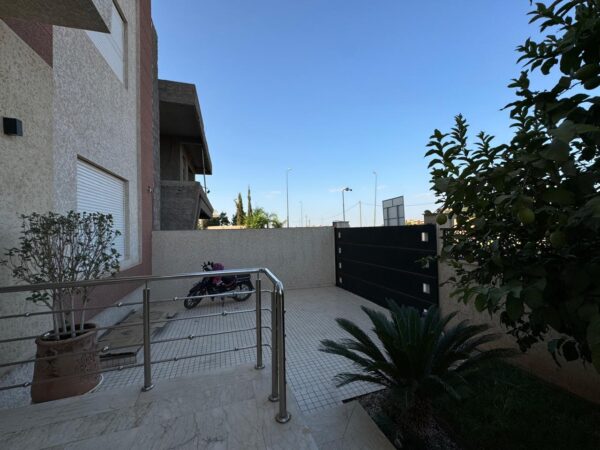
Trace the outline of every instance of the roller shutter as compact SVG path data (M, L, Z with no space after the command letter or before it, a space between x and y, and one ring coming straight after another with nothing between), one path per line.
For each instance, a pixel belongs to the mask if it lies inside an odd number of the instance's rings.
M112 214L114 222L115 229L120 231L121 235L116 238L115 243L116 250L121 254L121 260L125 260L128 253L126 245L127 239L127 205L126 182L123 180L97 168L89 164L79 160L77 163L77 208L78 212L89 212L87 213L100 212L106 214Z

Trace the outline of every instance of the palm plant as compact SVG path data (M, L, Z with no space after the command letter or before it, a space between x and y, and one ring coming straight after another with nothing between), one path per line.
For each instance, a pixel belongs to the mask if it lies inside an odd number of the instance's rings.
M390 315L362 306L362 310L368 315L373 325L373 331L378 339L377 343L364 331L352 321L341 318L336 319L338 325L353 337L338 341L328 340L321 341L321 351L345 357L352 361L361 371L356 373L344 372L335 377L338 387L358 381L375 383L389 388L395 403L403 409L413 406L417 400L425 401L440 392L445 392L458 400L469 385L464 376L485 361L514 354L513 350L502 348L482 349L481 345L492 342L499 336L489 332L489 325L474 325L465 320L449 326L456 312L443 317L435 305L421 315L416 308L398 305L390 300Z

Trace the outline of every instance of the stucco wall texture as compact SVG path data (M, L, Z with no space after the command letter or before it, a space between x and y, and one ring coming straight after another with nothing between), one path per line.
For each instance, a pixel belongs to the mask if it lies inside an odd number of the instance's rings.
M160 275L202 271L202 262L208 260L221 263L228 269L266 267L282 280L286 289L331 286L335 284L334 233L331 227L294 228L251 230L157 231L153 231L153 275ZM153 298L185 295L192 282L153 283Z
M53 197L52 193L53 175L52 136L53 78L52 67L0 19L0 117L11 117L23 120L24 136L7 136L0 129L0 260L4 257L5 248L15 246L18 241L20 226L19 215L34 211L43 212L52 209ZM0 324L0 339L27 334L45 327L44 316L33 316L26 323L16 320L3 320ZM0 295L0 315L16 314L37 309L24 300L24 296L12 295ZM15 359L32 346L28 341L10 345L0 344L0 363ZM12 283L8 270L0 265L0 286Z
M563 361L560 367L555 363L547 349L547 342L541 342L536 344L524 354L519 352L518 356L512 359L512 362L546 381L557 385L573 393L596 403L600 403L600 376L590 364L584 366L581 361L569 362ZM453 275L453 269L447 264L439 262L439 301L440 309L443 314L449 314L454 311L460 311L454 321L466 319L476 324L486 323L492 327L501 337L497 343L498 346L518 348L514 339L506 333L506 329L501 324L497 316L490 318L489 314L477 312L472 303L465 304L450 296L453 286L444 283ZM438 249L441 248L441 234L438 227ZM435 216L432 216L425 222L435 223Z
M31 48L30 44L0 19L0 117L17 117L23 121L24 135L20 137L0 135L0 260L7 248L17 245L20 229L19 214L53 211L62 212L77 208L76 177L77 158L82 158L126 179L128 191L128 255L121 268L124 276L151 273L151 252L153 162L152 157L152 114L140 119L140 100L152 106L152 73L154 37L140 43L140 26L151 33L150 0L116 0L126 22L126 75L124 83L119 80L84 30L52 26L52 66ZM0 339L39 334L51 328L50 315L4 320L0 325ZM34 341L0 344L0 363L28 358L35 353ZM0 315L35 311L37 307L12 294L0 296ZM137 286L124 286L120 288L99 288L94 294L98 300L93 306L109 305ZM15 284L7 269L0 266L0 286ZM108 11L112 0L97 0L98 4ZM140 78L150 87L141 93ZM143 215L140 206L142 200L146 207ZM142 243L146 257L142 261Z
M138 111L138 18L136 0L122 0L118 2L126 21L126 76L124 84L120 81L87 35L86 31L54 26L54 76L55 80L54 115L54 175L55 210L61 212L76 209L76 163L79 156L127 180L129 212L128 223L129 229L128 254L122 269L135 265L140 258L139 237L139 200L138 190L139 166Z

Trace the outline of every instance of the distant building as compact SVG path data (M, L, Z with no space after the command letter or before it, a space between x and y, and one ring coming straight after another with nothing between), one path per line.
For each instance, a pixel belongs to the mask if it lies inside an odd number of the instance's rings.
M196 228L199 219L210 219L213 214L213 208L202 185L195 181L195 175L212 175L212 165L204 130L203 122L195 85L165 80L158 80L160 123L160 230L191 230Z

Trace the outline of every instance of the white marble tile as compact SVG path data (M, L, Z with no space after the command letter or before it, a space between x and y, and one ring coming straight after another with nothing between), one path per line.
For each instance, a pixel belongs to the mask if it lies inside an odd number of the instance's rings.
M150 409L150 404L107 411L96 414L89 413L81 417L47 424L3 434L0 438L6 448L15 449L30 449L67 444L76 441L113 433L137 427L144 423Z
M104 393L94 393L83 396L76 397L22 407L10 410L0 410L0 436L6 433L37 427L59 422L78 419L87 415L113 411L134 405L140 393L139 388L133 386Z
M394 448L377 426L358 402L354 401L338 407L306 415L305 419L318 445L322 449L375 450L393 450Z
M77 441L64 445L50 448L45 450L108 450L127 450L134 449L136 445L137 434L140 428L133 428L112 433L106 433L100 436Z

